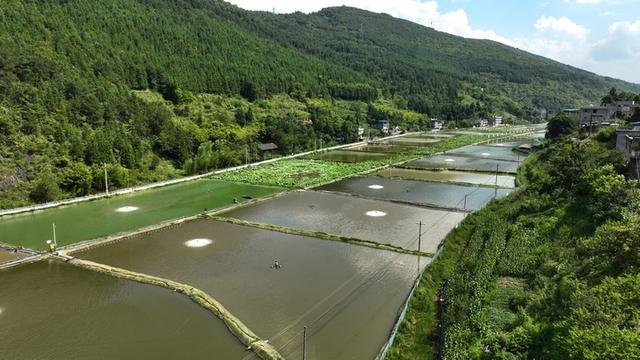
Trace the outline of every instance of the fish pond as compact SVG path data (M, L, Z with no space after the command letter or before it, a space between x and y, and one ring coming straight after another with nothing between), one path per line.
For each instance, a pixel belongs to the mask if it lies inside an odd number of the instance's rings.
M405 146L388 144L378 143L371 143L366 145L359 145L355 147L349 148L349 150L356 151L370 152L379 153L405 153L413 151L416 148L412 146Z
M397 313L408 294L418 271L418 257L337 242L281 233L204 219L200 219L158 231L137 236L106 246L99 247L76 255L91 260L175 280L195 286L211 295L260 337L267 340L285 357L291 359L302 358L303 326L307 327L307 359L373 359L386 341L395 321ZM430 260L422 258L421 268ZM277 260L279 267L273 267Z
M244 348L219 319L184 296L161 288L123 280L79 269L65 263L54 261L44 261L0 271L0 346L2 359L76 359L80 360L101 359L160 359L199 358L242 359L247 353Z
M483 207L495 197L499 198L507 195L513 190L503 189L495 189L484 187L464 185L459 185L434 182L407 180L401 180L370 176L371 177L353 177L317 188L318 190L330 191L351 194L382 200L391 200L424 205L456 209L477 210Z
M409 146L421 146L434 144L443 140L441 138L427 137L402 137L382 142L394 145Z
M483 173L477 173L465 171L437 170L421 170L401 168L387 168L374 173L373 175L395 179L396 178L410 180L419 180L452 183L484 185L495 185L506 188L515 188L515 177L510 175L498 175Z
M511 161L522 161L526 158L526 154L514 150L510 147L502 147L483 145L469 145L471 146L466 146L446 152L446 154L469 156L476 157L482 159L504 160Z
M520 163L517 161L510 161L490 159L483 159L475 157L447 154L441 154L418 160L412 161L404 165L408 168L429 169L444 169L463 170L484 172L515 173Z
M382 243L388 243L408 249L418 249L418 222L422 221L425 234L422 239L422 251L435 252L442 239L465 217L461 212L431 209L389 202L315 191L299 191L248 206L235 209L221 215L261 223L318 231Z
M342 150L334 150L326 152L311 157L312 159L319 160L341 162L354 163L370 161L377 161L384 160L390 158L394 154L384 153L380 153L360 151Z
M37 249L46 249L46 240L53 238L52 226L55 222L58 243L62 246L121 232L133 230L168 220L197 214L203 211L232 205L234 198L241 202L246 197L254 198L272 194L281 190L281 188L248 185L208 179L195 181L103 199L18 215L0 217L0 242Z

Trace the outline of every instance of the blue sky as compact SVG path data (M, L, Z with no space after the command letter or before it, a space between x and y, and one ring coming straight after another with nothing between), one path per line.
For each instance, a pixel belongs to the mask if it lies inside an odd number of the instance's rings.
M230 0L230 2L246 9L271 11L274 7L277 13L287 13L295 11L313 12L329 6L348 5L376 12L383 12L443 31L465 37L490 39L600 74L640 83L640 0L448 0Z

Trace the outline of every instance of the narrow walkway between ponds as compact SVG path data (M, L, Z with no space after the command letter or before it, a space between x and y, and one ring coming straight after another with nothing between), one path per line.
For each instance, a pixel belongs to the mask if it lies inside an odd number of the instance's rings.
M429 203L416 202L405 200L393 199L373 196L369 196L361 194L330 190L323 190L320 189L316 190L308 190L322 193L333 194L352 197L382 201L404 205L408 205L423 208L463 213L471 213L475 210L471 209L465 209L460 207L452 206L446 206Z
M227 327L238 340L254 352L263 360L284 360L284 357L271 345L261 339L232 314L220 303L203 291L191 286L170 280L97 263L72 257L63 252L60 252L56 255L51 256L55 258L82 269L96 272L119 278L162 287L181 293L190 298L195 302L215 315L223 321Z
M279 232L287 234L304 236L331 241L335 241L382 250L392 251L393 252L426 257L433 257L434 253L413 250L390 244L385 244L373 241L331 234L325 232L302 229L269 224L250 221L233 218L216 216L212 215L208 217L213 220L224 222L232 224L250 227Z

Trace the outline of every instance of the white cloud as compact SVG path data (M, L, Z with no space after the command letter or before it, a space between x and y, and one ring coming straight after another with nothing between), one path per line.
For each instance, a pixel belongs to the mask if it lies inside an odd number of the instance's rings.
M576 0L575 3L578 4L597 5L601 3L603 1L599 0ZM572 1L570 0L564 0L565 3L572 3Z
M625 21L612 23L609 27L607 37L597 42L593 47L591 53L594 59L601 61L617 61L631 58L640 60L640 20L633 22ZM636 69L640 62L636 62Z
M260 0L230 0L230 2L246 9L268 11L274 10L278 13L290 13L298 11L307 13L315 12L327 7L346 5L380 13L385 13L397 17L409 20L422 25L432 27L438 30L465 37L474 38L488 39L504 43L511 44L510 40L498 35L495 31L488 29L476 29L471 26L467 14L463 9L447 12L439 12L438 3L434 0L423 2L419 0L313 0L275 0L271 2Z
M542 16L534 25L536 32L527 38L515 39L515 45L521 49L600 74L637 82L640 82L640 74L637 70L640 59L640 20L633 22L626 21L611 23L606 34L600 36L601 40L594 39L597 35L590 34L587 29L568 20L561 20Z
M577 24L572 21L568 18L563 16L559 18L551 17L546 17L542 16L544 17L539 18L534 25L534 28L539 31L545 31L550 30L567 35L581 39L586 38L589 33L589 30L583 26Z
M589 45L587 41L589 30L583 26L575 23L567 17L556 18L543 16L536 21L533 27L535 31L532 35L525 38L519 38L514 40L515 46L521 49L568 64L584 68L587 66L585 60L589 58Z

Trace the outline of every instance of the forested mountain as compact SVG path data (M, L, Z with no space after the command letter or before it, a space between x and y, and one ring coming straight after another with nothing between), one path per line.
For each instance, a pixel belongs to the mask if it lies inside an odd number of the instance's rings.
M561 108L598 102L599 95L615 87L639 92L639 85L603 77L488 40L467 39L441 32L383 14L377 14L354 8L328 8L310 15L299 13L287 15L275 15L268 13L248 13L239 9L232 13L236 15L235 22L257 33L264 34L280 43L364 74L381 82L385 91L407 97L413 110L431 113L442 118L470 117L481 110L490 111L497 108L520 114L529 107L542 108L556 111ZM230 10L224 7L218 14L226 17Z
M460 120L497 113L528 119L535 117L534 107L554 109L598 101L598 95L612 87L637 91L639 86L597 76L492 42L459 38L391 17L350 8L333 8L309 15L300 14L282 15L245 11L222 1L212 0L4 0L0 9L0 208L101 191L104 186L100 174L105 163L115 188L241 163L247 147L254 156L260 142L275 142L284 154L310 148L318 139L327 144L353 140L358 126L367 126L384 117L410 130L426 126L429 116Z

